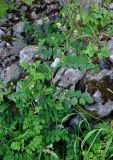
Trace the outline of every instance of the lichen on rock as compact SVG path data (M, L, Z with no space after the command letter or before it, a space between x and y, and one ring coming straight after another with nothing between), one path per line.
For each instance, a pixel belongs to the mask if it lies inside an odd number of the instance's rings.
M110 100L113 100L113 93L109 91L109 90L113 91L113 79L110 78L110 76L104 76L100 81L92 80L91 79L88 83L88 86L87 91L91 94L93 95L97 90L101 92L102 96L102 99L105 101L103 102L107 102L110 98Z

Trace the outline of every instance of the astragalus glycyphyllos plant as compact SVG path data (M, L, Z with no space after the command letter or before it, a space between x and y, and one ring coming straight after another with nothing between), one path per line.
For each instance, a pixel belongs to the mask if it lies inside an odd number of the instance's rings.
M76 115L75 109L77 110L76 106L80 105L84 105L86 103L93 103L93 99L86 93L81 93L81 91L64 91L58 89L50 83L51 76L53 72L48 66L42 64L38 61L32 64L24 63L21 65L26 69L28 73L24 79L18 82L18 87L17 91L11 93L11 90L4 90L1 95L0 102L1 109L0 110L0 142L0 158L5 160L14 159L18 160L23 159L46 159L57 159L61 160L67 159L78 160L82 158L82 156L84 160L89 160L87 156L91 158L95 157L97 153L95 149L98 145L100 151L98 154L98 158L103 156L108 158L113 155L111 154L112 144L111 137L112 139L112 130L107 124L103 124L99 125L96 129L91 130L91 127L88 121L85 117L85 114L81 112L81 120L77 125L69 126L67 121L70 116ZM3 86L1 82L1 89L3 89ZM98 159L101 160L102 158Z
M112 23L113 13L109 11L104 7L102 7L97 5L92 6L89 10L83 10L79 4L72 2L74 3L69 3L68 5L63 7L60 14L61 14L60 18L57 18L55 22L50 23L45 21L41 24L37 25L33 25L28 22L30 21L24 20L25 28L25 32L30 35L36 44L42 48L45 46L48 48L42 49L38 53L38 54L43 56L45 60L50 59L48 60L52 60L57 57L61 58L62 64L60 65L71 67L78 68L86 70L98 70L97 66L100 61L105 58L108 57L109 53L107 42L103 42L102 39L103 35L109 35L107 27L111 27ZM92 62L93 57L98 59L96 63L98 64L94 65ZM73 49L72 54L68 53L68 52L70 48ZM107 3L103 3L103 6L106 4ZM102 33L101 31L102 28Z
M61 92L53 85L50 82L53 71L46 65L42 64L38 61L34 62L36 63L30 64L23 62L22 67L26 70L27 74L24 79L23 79L17 83L18 89L12 92L5 90L1 95L0 103L1 107L0 114L0 142L1 140L0 147L0 158L5 160L16 159L16 160L25 159L29 160L34 159L64 159L70 156L70 154L73 160L75 156L73 149L75 141L77 137L74 127L72 129L65 126L62 121L66 116L72 114L75 106L78 102L85 101L91 104L93 99L89 96L91 95L83 94L80 92L77 93L73 91L67 91L66 95ZM65 99L67 99L67 95L72 101L71 107L65 104ZM57 96L61 94L61 97ZM63 101L60 99L64 98Z
M88 115L96 119L91 113L87 113L82 107L86 104L90 104L94 102L93 98L87 93L82 93L82 91L76 91L60 89L55 86L51 83L51 79L55 72L56 71L43 63L46 60L53 60L59 56L61 59L60 67L66 66L64 67L78 68L86 71L92 69L94 70L96 65L92 63L92 58L96 56L100 60L108 55L108 49L105 43L103 44L101 41L102 34L108 32L107 28L111 27L112 21L112 14L106 8L94 6L89 10L83 11L80 6L74 3L71 3L63 9L61 13L63 15L54 23L43 23L43 25L35 26L26 21L24 21L26 27L25 29L26 33L33 38L35 43L42 48L37 53L39 57L43 57L42 62L36 60L33 64L23 63L21 65L27 74L24 78L17 82L17 86L16 90L10 89L11 85L7 90L0 82L1 91L0 96L0 159L7 160L56 160L54 159L63 160L112 160L112 150L113 145L112 140L113 132L109 125L101 122L101 124L94 129L90 124L91 119ZM69 119L75 118L75 114L80 115L80 122L70 125ZM69 54L67 50L71 47L74 51ZM99 32L102 28L103 33ZM31 2L26 0L27 3ZM105 7L107 4L103 4ZM106 21L103 21L105 17ZM63 31L64 27L66 31ZM86 15L88 16L86 20Z

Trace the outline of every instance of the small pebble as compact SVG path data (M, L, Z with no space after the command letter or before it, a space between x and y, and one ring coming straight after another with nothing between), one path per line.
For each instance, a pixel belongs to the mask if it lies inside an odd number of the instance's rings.
M60 62L60 58L56 58L52 64L51 63L50 67L53 68L57 67Z
M111 10L113 10L113 3L110 3L109 8Z

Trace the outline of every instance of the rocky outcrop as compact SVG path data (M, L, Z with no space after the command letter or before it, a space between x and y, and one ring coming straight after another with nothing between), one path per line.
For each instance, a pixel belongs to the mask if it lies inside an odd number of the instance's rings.
M0 79L5 83L17 80L20 76L22 71L19 65L22 62L32 62L36 59L40 59L50 66L51 68L56 69L56 72L52 79L52 83L61 88L65 89L82 90L87 92L91 94L95 101L93 105L82 106L87 110L95 112L102 118L109 115L113 110L113 67L112 69L113 63L113 38L108 41L109 53L109 57L105 59L105 60L101 62L100 67L102 70L98 73L90 72L86 72L79 69L70 68L66 67L61 67L60 64L61 59L57 57L57 58L50 60L50 62L44 61L45 58L38 56L39 46L35 45L34 40L34 35L31 37L28 35L26 33L24 25L25 25L22 20L22 16L23 12L33 25L42 25L43 21L50 22L54 21L58 15L59 11L61 7L61 1L57 2L50 0L44 0L45 3L39 4L41 3L35 3L30 6L23 4L18 0L17 0L16 5L17 11L13 13L9 13L6 18L0 20L0 27L1 25L0 32ZM94 3L101 4L103 0L75 0L75 2L80 2L81 6L85 8L89 8ZM67 55L76 55L76 49L71 47L67 49ZM70 121L70 126L78 122L80 117L76 116ZM64 25L60 30L63 32L67 32L68 28L67 29ZM66 4L71 0L62 0L62 4ZM108 9L113 11L113 4L111 3ZM73 36L69 38L73 38Z
M56 74L54 78L53 79L53 83L58 85L59 86L65 88L70 88L75 89L76 84L81 80L85 73L85 72L78 69L68 68L69 69L63 68L61 68Z
M76 0L77 2L81 2L80 3L84 8L88 8L95 3L100 4L102 3L102 0Z
M82 7L87 9L88 8L95 3L100 4L102 3L102 0L74 0L75 2L80 3L80 4ZM70 2L72 0L62 0L63 3L66 4Z
M110 60L113 64L113 38L108 42L109 52L110 52L109 57Z
M21 50L19 55L20 63L24 62L24 61L28 62L33 61L33 58L35 58L34 52L38 52L39 48L35 45L30 45L32 46L27 46Z
M93 105L87 106L85 106L85 110L86 109L90 111L96 112L97 113L99 117L103 118L109 115L110 115L110 114L113 110L113 101L110 101L110 100L104 104L100 103L97 103Z
M109 70L105 69L103 69L103 70L96 74L91 75L88 80L87 83L86 88L87 92L89 92L93 97L95 101L95 104L89 106L85 106L85 108L91 111L95 111L100 117L105 117L109 115L113 110L113 68Z
M39 50L38 46L34 45L34 43L32 39L26 34L25 27L22 16L24 13L25 19L26 17L29 21L30 19L31 24L37 25L38 24L42 25L44 20L45 21L50 22L50 21L54 21L57 16L59 11L61 7L59 2L53 2L53 0L46 0L42 2L39 3L35 2L30 6L26 5L26 4L19 0L15 0L15 5L16 11L12 13L8 13L6 17L2 19L0 19L0 77L5 83L18 79L20 72L19 62L21 62L25 61L30 62L34 60L37 56L33 54L35 53L34 52ZM54 67L56 63L55 61L52 65Z
M6 83L10 82L14 80L17 80L19 77L21 73L21 69L18 63L16 63L12 64L11 66L9 66L2 71L1 74L1 81L2 79L4 83Z

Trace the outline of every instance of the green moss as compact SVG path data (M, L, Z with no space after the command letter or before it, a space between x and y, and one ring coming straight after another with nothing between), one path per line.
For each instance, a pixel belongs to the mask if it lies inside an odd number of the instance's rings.
M12 36L10 35L2 35L0 38L2 40L7 42L11 44L13 40Z
M108 99L113 100L113 93L112 93L107 89L111 89L109 90L113 91L113 80L110 80L112 79L108 76L103 77L100 81L93 80L90 80L88 83L88 92L91 94L93 94L98 90L101 92L103 100L104 100L104 102L108 101Z

